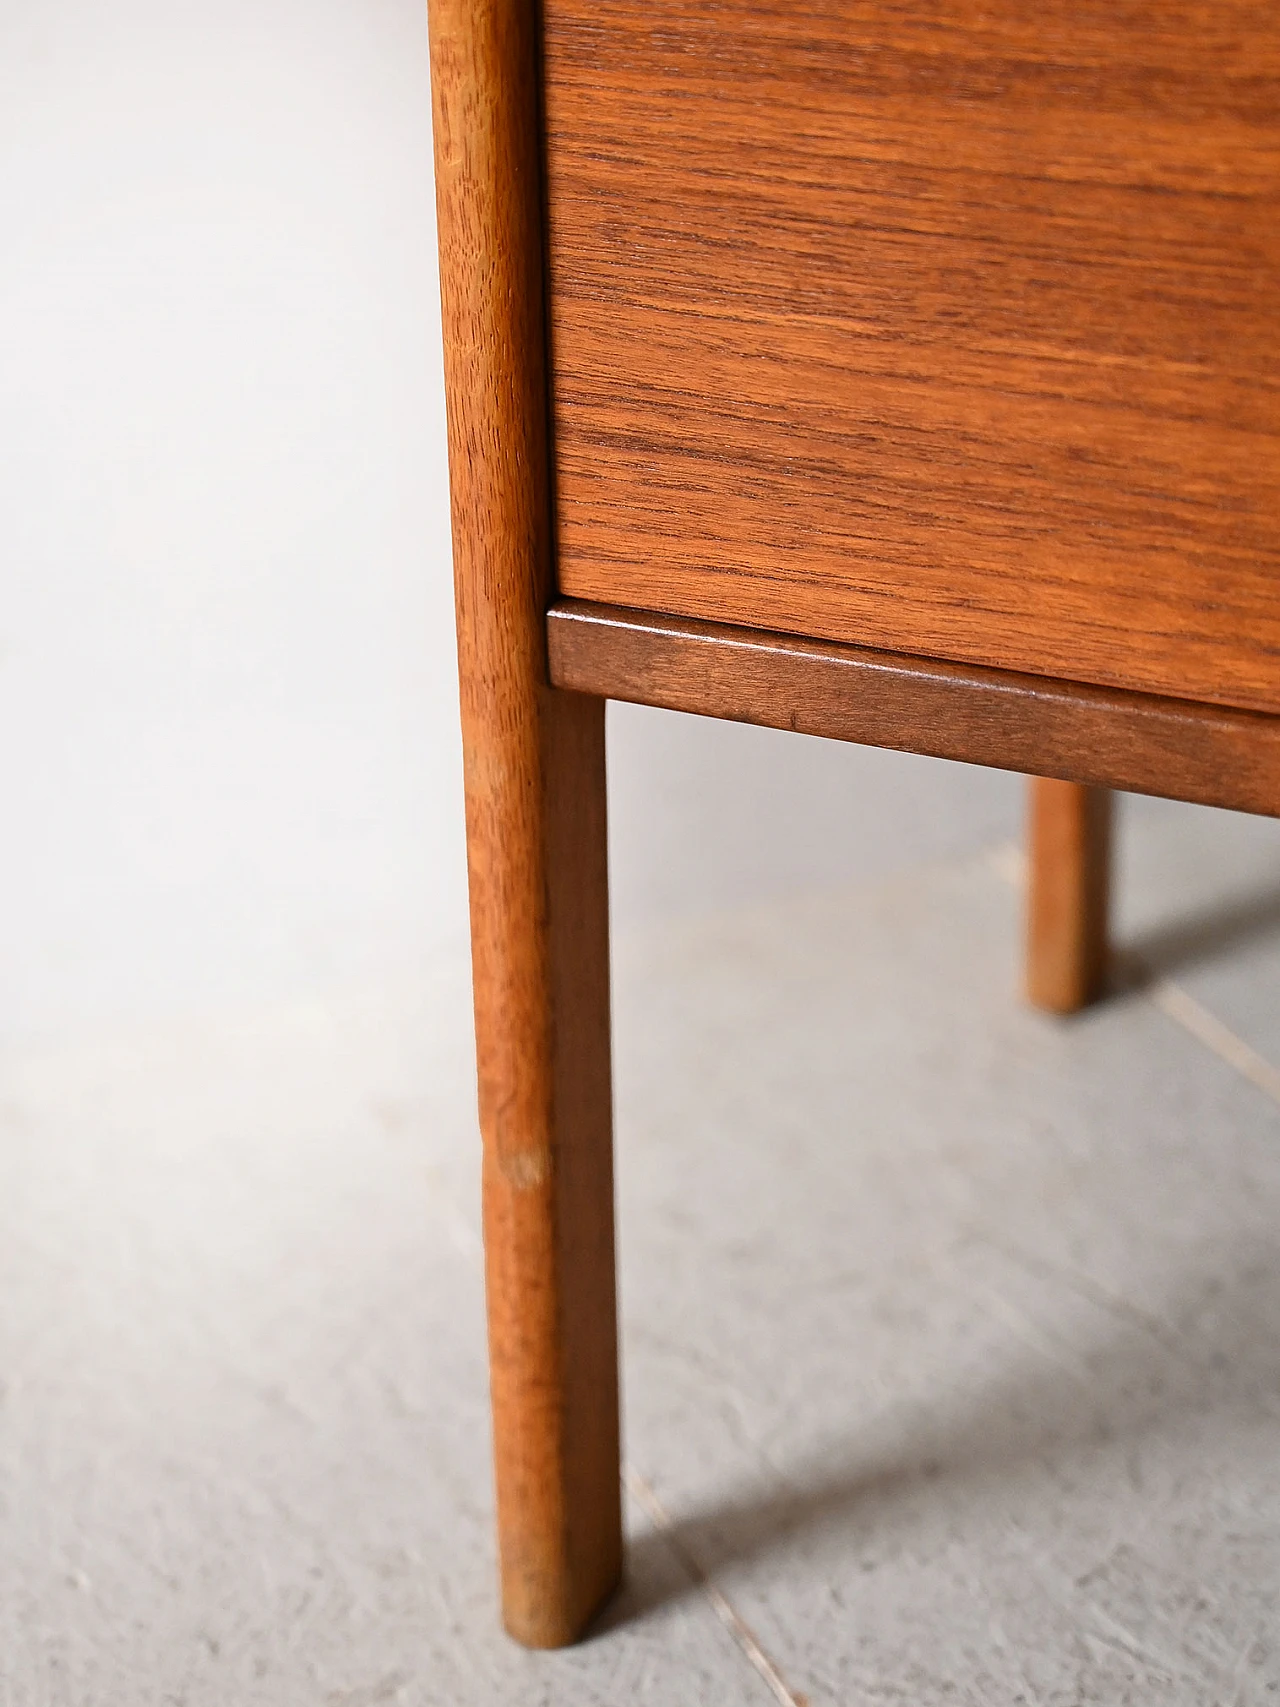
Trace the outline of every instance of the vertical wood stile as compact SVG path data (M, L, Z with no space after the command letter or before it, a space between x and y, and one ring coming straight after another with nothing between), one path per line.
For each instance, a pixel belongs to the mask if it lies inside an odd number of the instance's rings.
M528 0L430 0L432 84L471 913L495 1467L504 1621L511 1634L531 1646L556 1646L573 1639L619 1578L621 1546L613 1208L603 700L551 690L547 682L544 621L552 580L539 173L536 7Z

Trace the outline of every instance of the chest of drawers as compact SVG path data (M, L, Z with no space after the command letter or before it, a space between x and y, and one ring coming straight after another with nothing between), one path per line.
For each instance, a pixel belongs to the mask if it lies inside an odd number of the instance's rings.
M500 1542L507 1627L535 1645L569 1641L616 1579L620 1559L611 1161L603 705L610 696L1007 767L1041 776L1032 993L1066 1007L1096 984L1105 892L1105 789L1123 787L1277 814L1280 797L1280 14L1245 0L1129 4L855 0L542 0L432 0L433 87L475 979Z

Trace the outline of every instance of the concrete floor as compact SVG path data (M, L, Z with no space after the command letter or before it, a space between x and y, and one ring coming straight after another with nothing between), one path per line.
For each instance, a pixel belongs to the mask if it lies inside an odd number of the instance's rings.
M1280 825L1147 802L1126 802L1118 909L1127 991L1078 1021L1053 1022L1018 1005L1017 848L937 846L905 831L893 859L844 883L620 930L616 950L619 1179L630 1548L629 1585L588 1642L562 1655L526 1655L499 1635L495 1612L466 966L442 957L417 979L266 1011L237 1011L10 1054L0 1077L0 1704L290 1704L705 1703L1266 1704L1280 1692Z

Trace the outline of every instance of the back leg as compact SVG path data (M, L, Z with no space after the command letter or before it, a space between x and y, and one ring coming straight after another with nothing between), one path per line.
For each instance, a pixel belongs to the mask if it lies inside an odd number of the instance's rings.
M1056 1013L1070 1013L1087 1005L1102 993L1107 973L1112 801L1110 790L1035 776L1029 780L1026 996L1033 1005Z

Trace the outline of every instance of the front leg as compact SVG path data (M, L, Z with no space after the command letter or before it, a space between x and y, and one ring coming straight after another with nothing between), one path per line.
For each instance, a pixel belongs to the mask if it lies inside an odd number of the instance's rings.
M544 689L537 697L539 767L529 781L518 826L488 800L468 802L475 1002L483 1157L483 1208L499 1547L504 1619L510 1633L532 1647L558 1646L574 1639L620 1577L621 1532L611 1113L609 964L605 808L604 701ZM468 787L491 792L492 779Z
M622 1555L614 1260L603 700L553 691L547 681L545 614L553 592L537 107L536 8L529 0L431 0L433 106L483 1176L483 1203L500 1566L506 1629L529 1646L553 1647L574 1640L618 1579Z

